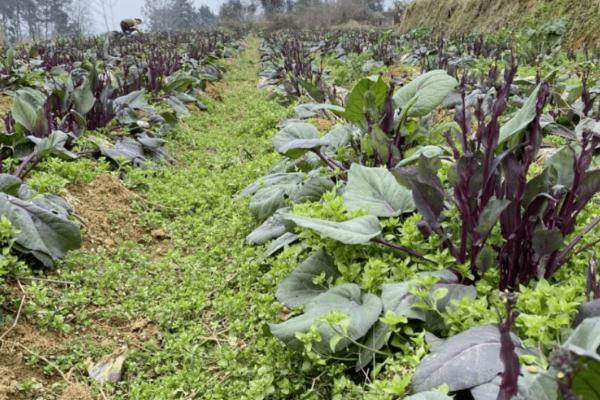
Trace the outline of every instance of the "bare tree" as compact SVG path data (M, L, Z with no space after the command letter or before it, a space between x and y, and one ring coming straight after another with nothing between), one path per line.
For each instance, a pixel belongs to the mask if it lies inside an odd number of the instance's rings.
M89 34L93 32L93 28L94 22L92 17L89 12L91 0L73 0L70 12L73 23L79 35L85 35Z
M146 17L149 28L153 31L159 31L159 32L172 30L173 26L172 0L146 0L143 9L144 16Z
M114 8L119 0L94 0L95 8L97 14L101 17L107 32L114 29L115 25L114 18Z

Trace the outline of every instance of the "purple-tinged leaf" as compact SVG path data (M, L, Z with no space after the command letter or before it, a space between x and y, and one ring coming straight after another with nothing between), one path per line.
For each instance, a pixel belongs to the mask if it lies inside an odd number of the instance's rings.
M559 230L555 228L549 229L541 226L534 230L532 241L532 246L534 250L539 257L547 256L559 249L563 242L564 238Z
M519 383L520 367L518 356L515 351L515 345L511 335L511 331L517 316L514 312L512 308L516 300L516 296L508 294L505 299L506 303L506 319L499 325L501 347L500 348L500 358L504 366L497 400L511 400L518 392L519 388L518 383Z
M501 214L506 208L510 204L509 200L502 199L498 199L494 197L490 200L486 206L482 211L479 217L478 224L475 230L478 234L485 235L490 232L493 227L497 222Z
M498 327L493 325L486 325L472 328L448 339L429 355L425 357L417 368L412 381L414 390L418 392L433 389L445 384L453 391L468 389L488 382L503 371L503 364L500 358L501 341Z

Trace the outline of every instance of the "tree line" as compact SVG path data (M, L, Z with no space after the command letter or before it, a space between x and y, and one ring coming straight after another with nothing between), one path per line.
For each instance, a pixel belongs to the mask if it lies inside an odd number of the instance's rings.
M379 20L384 14L384 0L224 0L216 14L206 5L197 7L193 0L146 0L140 13L145 17L145 28L154 31L184 31L208 29L220 24L229 26L251 23L275 28L282 27L295 27L328 26L354 20L359 22ZM57 36L73 36L91 34L100 31L109 31L115 28L114 12L120 0L0 0L0 41L44 40ZM407 0L395 0L399 3L403 3Z
M195 10L192 0L146 0L145 14L148 19L150 29L159 31L170 30L185 30L202 28L216 24L229 25L238 25L246 23L257 23L267 27L278 28L305 27L339 24L352 20L360 22L373 22L384 18L384 0L225 0L221 5L217 15L213 14L209 7L204 6ZM405 4L407 0L395 0L396 5Z
M218 20L217 16L208 6L204 5L196 8L192 0L146 0L145 4L143 8L143 13L147 20L147 27L153 31L187 31L212 28L217 24Z
M78 0L0 0L0 37L12 41L18 41L25 38L33 40L44 40L59 35L79 35L85 33L89 22L84 5Z
M350 21L377 23L384 18L384 0L226 0L221 6L219 13L219 22L226 24L233 24L241 22L252 21L262 23L264 27L273 28L305 28L336 25Z

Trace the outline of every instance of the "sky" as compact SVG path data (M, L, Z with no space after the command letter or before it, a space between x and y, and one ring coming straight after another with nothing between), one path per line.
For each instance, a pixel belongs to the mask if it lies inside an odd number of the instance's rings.
M112 30L118 30L119 21L126 18L144 17L141 10L145 0L116 0L116 4L114 8L114 20ZM220 5L224 0L194 0L195 5L198 7L202 5L208 5L215 13L218 12ZM105 30L101 15L96 12L94 16L95 26L96 30Z

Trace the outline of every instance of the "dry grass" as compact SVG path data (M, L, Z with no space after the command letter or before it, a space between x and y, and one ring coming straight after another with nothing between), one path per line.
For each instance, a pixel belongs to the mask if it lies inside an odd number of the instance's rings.
M554 19L565 17L568 23L567 41L574 46L580 47L591 44L598 43L600 36L597 27L600 22L600 0L464 0L416 0L408 9L402 21L401 29L405 31L417 28L426 27L432 28L435 33L446 33L455 34L475 32L487 33L494 32L507 27L521 28L527 25L539 26Z

